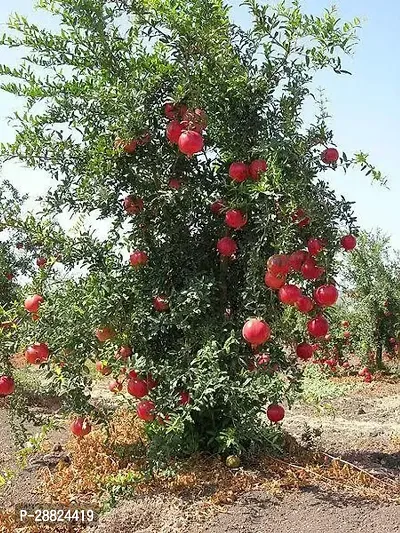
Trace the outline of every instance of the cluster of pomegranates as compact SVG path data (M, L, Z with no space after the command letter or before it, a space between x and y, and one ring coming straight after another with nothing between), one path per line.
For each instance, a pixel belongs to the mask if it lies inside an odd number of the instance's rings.
M180 152L190 157L202 151L204 146L204 141L202 133L207 126L207 118L204 110L198 108L194 109L189 109L185 104L178 104L166 103L164 109L165 115L170 121L166 129L166 134L167 138L172 144L176 144Z

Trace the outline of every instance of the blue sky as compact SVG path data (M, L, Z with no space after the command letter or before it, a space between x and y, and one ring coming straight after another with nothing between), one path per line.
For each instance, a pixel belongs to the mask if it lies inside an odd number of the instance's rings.
M352 72L352 76L338 76L326 71L317 76L317 85L325 88L332 117L331 122L338 147L349 154L360 149L370 154L370 160L388 177L390 191L375 185L370 185L370 179L355 171L351 171L346 174L330 172L325 174L334 188L348 199L357 201L355 209L361 226L368 229L379 227L391 235L393 245L400 249L400 211L398 203L400 197L399 164L397 160L400 156L399 136L400 120L400 44L397 36L400 22L400 2L393 0L378 2L374 0L337 0L336 4L345 19L357 16L365 20L360 35L361 41L353 58L349 58L343 66ZM33 195L42 194L51 184L45 173L25 169L19 164L5 164L2 174L22 190ZM4 30L4 25L11 10L26 15L37 23L49 21L49 16L42 12L33 12L34 0L13 0L12 5L0 2L0 31ZM12 139L12 131L5 119L19 104L18 100L2 92L0 98L0 141ZM330 4L324 0L303 0L304 9L309 12L318 13ZM232 15L236 22L247 25L248 19L245 9L239 7L240 2L233 0ZM14 63L17 56L16 52L1 49L1 63Z

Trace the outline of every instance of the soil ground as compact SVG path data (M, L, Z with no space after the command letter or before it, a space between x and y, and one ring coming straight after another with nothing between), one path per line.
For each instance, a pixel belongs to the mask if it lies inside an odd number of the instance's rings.
M280 500L260 491L255 491L244 494L234 504L223 507L221 511L207 517L202 514L199 502L190 502L171 496L162 495L123 502L116 508L101 518L99 524L91 528L88 533L195 533L376 533L400 533L400 506L393 504L387 505L324 490L319 487L310 487L306 490L289 492ZM338 456L383 479L400 480L400 383L376 382L364 384L344 396L331 401L320 409L302 404L295 405L285 419L285 429L300 440L311 440L333 456ZM55 443L61 443L61 449L67 437L66 430L57 430L51 434L48 452L30 459L26 468L4 488L0 490L0 510L9 507L16 503L40 502L40 498L35 493L39 469L52 467L52 449ZM15 466L15 453L5 409L0 409L0 473ZM56 445L56 455L64 452ZM1 533L10 531L0 527Z

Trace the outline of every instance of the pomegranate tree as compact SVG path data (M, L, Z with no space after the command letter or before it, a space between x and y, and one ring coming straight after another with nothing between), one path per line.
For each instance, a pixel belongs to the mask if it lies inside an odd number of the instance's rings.
M354 23L337 23L338 14L332 9L308 24L295 7L248 5L257 31L244 33L229 19L229 11L219 2L208 0L149 2L56 1L40 5L63 19L62 33L40 32L22 17L5 42L14 48L20 46L33 64L23 63L10 71L21 82L3 84L4 89L27 99L28 112L20 111L15 141L1 147L4 159L17 158L28 166L47 172L55 185L43 201L43 211L55 216L64 210L96 221L89 227L78 227L72 237L56 231L38 231L33 250L38 262L28 291L18 299L23 322L20 343L31 362L46 365L70 410L80 416L70 429L81 436L87 411L92 410L85 393L91 385L86 360L99 361L98 371L109 373L113 391L122 388L155 445L164 446L170 452L204 449L226 453L246 449L253 443L272 444L276 429L260 424L259 415L278 423L284 416L283 402L291 402L298 387L302 364L311 351L303 346L328 334L331 309L337 286L336 254L352 248L358 232L350 203L335 196L324 177L358 162L377 180L381 177L361 153L351 159L336 144L324 114L302 123L303 107L313 104L310 81L316 71L328 67L337 71L356 39ZM45 294L45 303L28 303L27 313L23 308L25 300L32 294ZM61 260L62 274L54 266ZM3 273L15 271L8 264Z

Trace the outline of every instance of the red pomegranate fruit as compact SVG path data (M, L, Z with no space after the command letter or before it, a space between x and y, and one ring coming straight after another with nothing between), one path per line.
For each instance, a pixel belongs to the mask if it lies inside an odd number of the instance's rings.
M323 285L317 288L314 294L314 299L318 305L326 307L331 306L335 304L339 296L338 290L335 286L331 284Z
M178 146L179 150L186 155L190 157L197 153L202 151L204 146L204 141L202 136L200 133L193 131L185 131L179 136Z
M33 364L40 364L48 360L49 354L49 349L46 343L35 343L28 347L25 352L25 356L28 363Z
M211 212L216 215L221 215L226 206L224 202L221 200L215 200L210 206Z
M140 402L139 402L136 409L138 418L148 422L153 421L155 418L154 410L155 410L155 403L149 400L145 400Z
M266 410L267 417L271 422L276 423L280 422L284 418L285 414L285 412L284 408L280 405L276 404L272 404L268 406L267 411Z
M36 294L29 297L25 300L24 305L25 310L26 310L31 313L37 313L39 309L40 305L40 304L44 302L44 298L40 295Z
M317 279L323 274L325 270L324 268L317 265L314 258L312 257L308 257L304 262L301 268L301 273L304 279Z
M347 235L341 238L341 245L345 251L349 251L353 250L356 246L357 242L356 237L352 235Z
M181 186L181 183L179 179L175 178L171 178L168 183L169 188L176 190L179 190Z
M307 252L303 250L299 250L294 252L289 256L289 265L292 270L298 272L300 272L303 264L305 261L309 256Z
M183 131L183 125L174 119L173 121L168 124L166 132L167 137L170 142L174 144L178 144L179 139Z
M284 284L279 290L278 296L280 301L284 304L291 305L295 305L297 301L302 295L300 288L295 285L291 284Z
M313 238L308 240L307 246L309 253L313 256L315 256L319 254L324 248L324 244L322 240L315 238Z
M144 204L143 200L140 198L135 197L131 195L129 195L123 199L123 207L125 211L129 214L137 214L143 210Z
M122 359L126 359L132 355L133 351L131 346L127 345L122 345L119 349L116 357L117 359L121 358Z
M15 390L15 386L14 379L9 376L4 375L0 376L0 396L6 396L11 395L14 391Z
M249 168L249 174L251 178L252 179L256 181L260 179L261 174L265 172L267 169L267 162L262 159L258 159L260 160L255 160L250 163Z
M82 417L78 417L72 422L70 427L71 431L75 436L80 437L86 436L86 435L90 433L92 428L90 424L87 420Z
M179 398L180 396L178 403L180 405L187 405L189 402L190 404L190 396L189 392L185 391L181 391L179 394Z
M337 149L335 148L326 148L321 154L321 159L323 163L328 164L336 163L338 161L339 157L339 153Z
M40 257L36 259L36 263L39 268L43 268L45 267L47 263L47 259L43 257Z
M282 275L280 276L286 276L290 269L289 256L282 254L276 254L272 256L267 260L267 270L274 276Z
M138 267L146 265L148 261L148 256L146 252L137 250L137 251L132 252L130 255L130 262L131 266Z
M106 326L105 327L101 327L96 329L95 334L96 338L101 342L104 342L111 339L115 337L115 332L113 328Z
M237 182L242 182L246 180L248 178L249 174L249 166L242 162L235 162L230 165L229 170L229 175L231 179Z
M155 297L153 297L153 306L156 311L160 312L164 312L169 310L169 303L167 298L166 295L159 295Z
M295 304L299 312L306 314L310 312L314 307L314 305L313 301L310 297L303 295L301 295L298 299Z
M234 229L239 229L243 227L247 222L247 215L240 210L238 209L231 209L226 212L225 217L225 223L230 227Z
M127 392L133 396L137 398L141 398L147 395L148 393L148 387L146 381L142 380L133 379L129 379L127 385Z
M310 335L317 338L325 337L329 330L329 324L326 318L322 315L318 315L318 316L310 320L307 324L307 329Z
M220 254L221 255L226 257L230 257L236 253L238 248L236 242L232 238L228 237L224 237L220 239L219 239L217 243L217 250Z
M267 271L264 278L265 285L270 288L274 290L277 290L281 288L286 282L286 276L281 277L272 275L271 273Z
M264 321L264 320L256 318L251 318L245 322L242 331L242 335L245 340L252 345L256 346L260 345L264 343L270 338L271 334L271 330L269 324Z
M313 351L313 346L306 342L303 342L298 345L296 349L296 353L299 358L303 360L307 360L311 358L313 355L314 349Z

